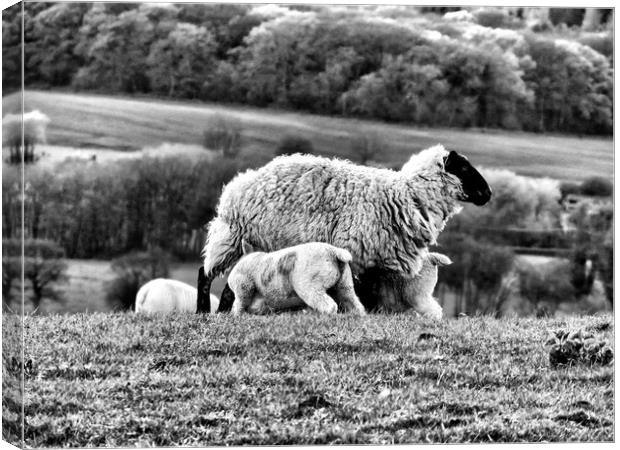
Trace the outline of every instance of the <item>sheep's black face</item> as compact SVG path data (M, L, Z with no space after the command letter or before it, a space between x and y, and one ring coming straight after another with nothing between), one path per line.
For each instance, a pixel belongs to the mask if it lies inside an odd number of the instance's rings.
M446 172L450 173L456 176L460 179L463 191L465 195L464 201L473 203L478 206L486 204L491 198L492 192L487 182L482 176L469 162L467 158L452 150L444 160L444 165Z

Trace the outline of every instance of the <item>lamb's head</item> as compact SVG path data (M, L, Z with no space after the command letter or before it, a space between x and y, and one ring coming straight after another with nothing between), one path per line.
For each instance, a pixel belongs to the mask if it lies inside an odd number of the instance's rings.
M482 175L473 167L465 156L461 155L454 151L450 151L448 155L444 159L444 165L445 171L457 177L460 181L464 197L458 200L472 203L478 206L482 206L490 200L492 193L491 189Z

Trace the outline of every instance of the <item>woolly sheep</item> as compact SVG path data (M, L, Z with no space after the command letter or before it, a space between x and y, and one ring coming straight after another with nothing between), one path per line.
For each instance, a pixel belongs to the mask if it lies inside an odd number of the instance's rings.
M202 287L207 294L214 277L221 274L241 257L241 239L266 252L314 241L326 243L349 250L352 255L351 269L355 276L374 266L413 277L421 268L423 258L429 245L433 244L449 218L460 210L459 201L483 205L491 198L491 190L484 179L465 157L437 145L412 156L400 171L360 166L347 161L300 154L278 157L258 170L249 170L236 176L223 190L217 209L217 216L209 223L207 240L203 250L205 279ZM198 301L198 312L207 312L206 294ZM218 310L222 311L231 306L222 301Z
M135 308L135 313L153 313L184 312L195 313L197 308L197 291L194 287L180 281L171 279L158 278L148 282L141 287L136 295ZM214 295L210 295L210 312L216 312L219 305L219 299Z
M350 266L351 254L346 250L323 243L311 242L269 253L261 252L249 252L244 244L244 253L249 253L242 257L233 268L228 278L228 282L235 296L231 312L236 315L246 311L257 314L300 308L307 305L321 313L333 314L337 312L339 306L346 311L352 311L361 315L365 314L364 308L355 294ZM333 293L334 298L327 294L328 289Z
M445 255L438 253L430 252L424 260L421 270L415 277L405 277L397 273L386 273L371 269L365 273L363 284L357 289L365 294L360 297L366 309L387 312L402 312L409 311L418 313L423 316L438 320L442 318L442 308L432 295L438 279L438 266L448 265L452 263L451 259Z

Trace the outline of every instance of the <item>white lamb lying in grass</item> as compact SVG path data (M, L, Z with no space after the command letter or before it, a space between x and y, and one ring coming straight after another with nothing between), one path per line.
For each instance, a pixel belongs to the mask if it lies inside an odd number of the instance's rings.
M354 291L351 269L349 265L352 257L348 251L325 243L314 242L298 245L269 253L261 252L250 253L252 248L243 241L243 250L245 254L233 268L228 278L228 283L235 296L231 312L236 315L245 312L260 314L300 308L307 305L321 313L333 314L337 312L339 306L345 311L351 311L364 316L365 310ZM329 297L328 290L333 294L335 298Z
M158 278L148 282L141 287L136 295L135 308L135 313L158 313L181 312L196 313L197 309L197 288L177 280ZM219 299L211 293L210 298L210 312L214 313L217 309L219 305Z

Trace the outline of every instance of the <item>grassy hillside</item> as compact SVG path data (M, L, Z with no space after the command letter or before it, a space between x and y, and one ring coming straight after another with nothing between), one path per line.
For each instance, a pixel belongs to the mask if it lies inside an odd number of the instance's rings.
M67 316L26 316L25 446L132 446L282 444L470 442L613 441L613 366L587 365L551 366L545 342L549 333L561 329L583 329L602 339L612 339L613 325L611 315L562 320L467 318L431 323L407 315L356 317L345 315L329 317L300 313L266 317L209 315L139 317L132 314L78 314ZM4 374L15 376L17 349L4 346L3 350ZM5 438L12 440L18 428L17 415L3 408ZM3 406L16 408L15 390L5 382Z
M180 102L36 91L25 92L25 110L39 109L52 119L48 132L49 144L76 147L92 147L116 149L138 149L148 146L158 146L163 142L194 144L201 144L203 132L210 117L217 112L225 113L235 118L243 128L244 152L271 155L279 140L287 133L302 136L311 139L317 152L355 159L350 146L350 137L364 131L377 133L387 145L387 150L376 158L385 163L403 163L412 152L438 143L463 152L477 165L508 168L520 174L571 180L580 180L592 175L613 176L613 141L608 138L581 138L570 136L548 136L529 133L498 131L475 131L451 129L422 129L409 126L244 107L232 107L194 102ZM21 107L17 93L3 98L3 114L19 111Z

